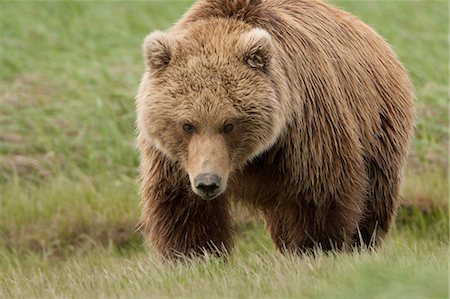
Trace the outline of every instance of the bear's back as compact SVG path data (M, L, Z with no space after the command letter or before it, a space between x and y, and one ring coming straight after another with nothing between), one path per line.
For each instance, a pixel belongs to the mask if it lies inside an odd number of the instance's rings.
M289 83L287 90L284 86L278 93L289 99L292 113L288 118L293 121L292 127L313 129L318 126L316 117L330 119L338 124L345 118L356 127L364 145L365 151L370 155L375 155L378 150L380 140L375 137L384 134L383 122L401 132L411 132L414 120L413 89L407 73L388 44L371 28L350 14L319 1L310 0L201 0L189 9L179 22L174 25L171 31L184 31L197 21L219 18L242 22L252 27L263 28L271 34L282 70ZM407 133L397 137L400 143L407 143L409 138Z

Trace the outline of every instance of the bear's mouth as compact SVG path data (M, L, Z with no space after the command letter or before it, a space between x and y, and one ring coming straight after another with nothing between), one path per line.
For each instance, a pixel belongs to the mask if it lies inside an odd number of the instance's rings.
M212 200L216 198L221 194L223 193L214 192L216 193L203 193L201 194L197 193L202 199L207 200L207 201Z
M221 195L224 192L222 191L212 191L214 192L208 191L202 191L197 189L198 188L194 188L196 187L192 188L193 191L204 200L205 200L209 201L214 199Z

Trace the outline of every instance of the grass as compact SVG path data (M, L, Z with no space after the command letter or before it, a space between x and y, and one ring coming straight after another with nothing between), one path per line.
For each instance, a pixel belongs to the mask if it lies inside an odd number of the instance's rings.
M230 260L210 259L174 265L160 263L135 231L139 210L135 179L138 162L134 142L134 95L143 69L140 48L144 36L152 30L168 28L189 6L191 1L151 2L5 2L0 4L0 297L39 298L57 297L70 298L128 297L297 298L448 298L448 197L449 193L448 178L449 120L448 109L448 3L444 1L331 1L337 5L353 13L372 26L390 42L407 68L416 88L417 127L403 190L406 206L401 209L397 223L382 249L375 253L367 252L297 257L278 255L260 221L250 219L246 213L236 212L237 248Z
M95 250L81 256L77 255L66 261L54 265L35 257L29 259L36 269L16 268L23 262L11 261L5 268L7 273L3 283L7 285L6 296L27 298L59 296L65 298L101 298L105 297L138 298L146 297L157 298L177 298L181 297L200 298L297 298L301 297L328 298L447 298L447 267L441 260L447 253L447 249L444 245L427 248L409 243L405 238L394 241L380 253L362 253L351 255L339 254L328 256L322 254L315 257L282 256L271 249L263 249L245 248L246 251L253 249L252 253L237 252L235 257L226 263L219 259L213 258L202 261L193 261L182 264L162 264L146 251L133 252L125 255L115 251Z

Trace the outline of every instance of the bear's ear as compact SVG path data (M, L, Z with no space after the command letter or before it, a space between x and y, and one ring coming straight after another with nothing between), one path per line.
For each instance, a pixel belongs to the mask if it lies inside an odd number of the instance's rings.
M266 30L259 28L255 28L250 31L243 34L240 39L238 43L238 47L244 61L248 65L253 68L262 69L266 69L269 64L273 54L273 46L272 39L270 35Z
M170 62L172 55L173 39L166 33L160 31L156 31L146 36L144 40L143 47L143 52L146 65L150 70L156 71L161 69L167 66Z

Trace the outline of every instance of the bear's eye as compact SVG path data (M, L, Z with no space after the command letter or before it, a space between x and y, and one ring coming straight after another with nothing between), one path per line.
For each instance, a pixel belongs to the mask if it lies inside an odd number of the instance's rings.
M193 125L188 123L184 123L182 126L182 127L185 132L190 134L194 132L194 127Z
M222 130L223 133L230 133L232 130L233 132L234 126L233 124L228 124L224 126Z

